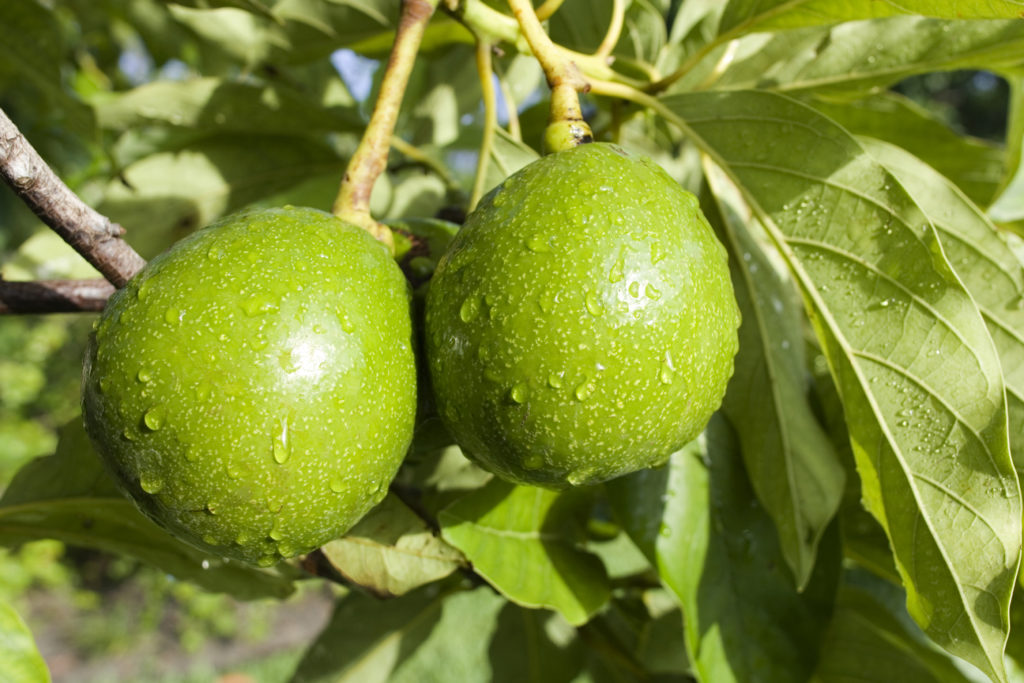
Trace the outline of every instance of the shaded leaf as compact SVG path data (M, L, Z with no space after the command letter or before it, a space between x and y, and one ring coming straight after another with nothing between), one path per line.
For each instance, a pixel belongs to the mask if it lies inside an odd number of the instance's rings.
M449 575L465 562L460 553L436 536L424 521L395 496L389 495L342 538L327 543L320 549L333 566L347 579L366 588L380 596L396 596Z
M485 682L491 680L491 670L488 660L488 646L498 624L499 613L506 602L485 586L472 591L440 592L434 585L428 587L383 604L377 599L358 593L351 593L338 602L330 621L307 651L291 679L293 683L331 682L336 683L387 683L434 681Z
M845 683L852 680L877 681L911 681L923 683L969 683L967 679L948 657L911 636L904 625L891 614L871 593L856 586L843 584L838 595L835 613L823 643L820 664L813 680L817 683Z
M734 181L779 248L800 290L843 402L866 506L887 530L907 593L909 612L937 643L1004 681L1002 653L1007 631L1006 615L1022 541L1020 493L1009 454L1006 413L999 359L980 314L943 255L934 227L894 177L870 157L849 134L805 105L771 93L741 92L666 97L667 115L684 128Z
M538 153L524 143L514 139L502 129L498 128L495 132L494 142L492 146L490 160L487 171L486 190L493 189L511 175L523 167L539 158Z
M664 584L674 593L683 609L687 650L696 678L707 683L807 680L816 663L816 643L827 620L838 574L838 546L833 541L826 555L823 546L814 578L802 594L797 592L784 563L773 522L757 503L743 470L738 441L724 418L714 417L703 435L672 457L667 467L642 471L606 484L617 515L635 542L655 563Z
M743 427L738 434L745 466L757 497L776 525L783 554L800 590L810 578L818 543L841 503L845 474L827 437L815 419L807 399L809 387L803 341L802 314L791 283L782 281L741 218L728 203L727 181L708 172L714 202L706 201L708 219L727 237L733 283L743 322L739 331L740 347L722 408L732 423Z
M92 448L78 419L64 426L56 454L31 461L18 472L0 499L0 544L10 546L45 538L57 539L70 545L94 548L135 557L181 579L192 581L208 590L228 593L242 599L288 596L293 590L292 582L284 576L215 557L177 540L140 513L131 502L120 494Z
M443 538L464 553L478 573L509 599L525 607L542 607L556 610L570 623L576 625L586 622L609 598L609 587L603 565L597 557L578 548L575 541L580 536L579 517L585 516L590 506L588 492L574 490L559 492L528 486L517 486L494 478L484 487L465 496L443 510L439 516Z
M37 648L30 630L15 610L7 602L0 601L0 680L10 683L48 683L51 679L47 666Z
M950 19L1015 19L1020 17L1024 6L1019 0L994 0L983 2L964 2L960 0L851 0L840 3L829 0L729 0L721 20L721 30L733 36L745 33L792 28L911 14Z
M587 655L585 644L578 638L574 629L555 613L526 609L508 602L499 613L498 626L490 642L489 655L493 683L566 683L576 681Z
M900 146L932 167L955 184L975 203L984 206L992 201L1003 179L1005 156L1004 150L980 139L959 135L931 113L911 100L894 93L880 93L850 102L830 102L813 99L810 104L854 134L872 137Z
M1024 472L1024 268L1001 236L982 211L968 201L949 180L898 147L872 140L863 140L868 152L892 172L921 208L936 228L948 259L979 307L997 349L1002 366L1009 413L1010 449L1018 473Z

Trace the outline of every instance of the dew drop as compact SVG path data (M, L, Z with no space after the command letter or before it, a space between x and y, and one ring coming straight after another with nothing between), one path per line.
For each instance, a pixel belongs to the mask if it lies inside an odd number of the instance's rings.
M166 408L162 405L157 405L146 412L143 417L143 421L146 427L152 431L158 431L164 426L166 417Z
M666 538L672 536L672 531L670 527L666 525L662 525L660 528L659 533L661 536Z
M149 494L155 494L162 490L164 486L163 480L159 477L143 474L140 479L140 485L143 491Z
M674 380L675 374L672 368L667 364L663 364L659 373L659 379L662 384L667 385L671 384Z
M180 323L182 315L182 311L175 307L170 307L165 311L164 318L165 322L172 325Z
M111 384L109 377L104 377L99 380L98 387L100 393L105 393L109 391Z
M512 387L509 395L512 401L518 404L522 404L527 400L529 392L528 386L525 382L521 382Z
M665 259L667 255L660 242L652 242L650 246L650 250L651 264L654 265Z
M543 253L550 252L551 248L547 238L540 234L533 234L526 242L526 246L531 252L538 253Z
M561 388L563 385L562 373L551 373L548 378L547 382L550 387L556 389Z
M523 467L528 470L537 470L544 464L543 457L539 454L534 453L527 456L523 461Z
M609 282L614 284L623 280L625 276L624 273L624 257L621 251L619 257L613 265L609 273Z
M640 294L640 285L639 281L634 281L629 284L628 290L631 296L635 298L639 298Z
M272 454L275 461L279 464L284 464L288 459L290 454L289 431L289 425L287 417L277 421L276 425L277 435L274 437L272 447Z
M137 297L140 302L146 299L151 288L152 288L152 284L150 279L147 279L140 284L137 291Z
M586 307L589 313L594 316L599 316L603 313L603 309L596 293L592 291L589 291L586 296Z
M246 531L241 531L236 535L235 539L235 543L241 546L249 545L253 539L252 535Z
M347 315L343 314L339 314L339 320L340 326L343 332L347 334L352 334L355 330L355 325Z
M586 469L580 469L582 470L577 470L570 473L567 478L570 484L574 486L579 486L588 482L593 476L593 471Z
M467 323L472 321L479 316L481 303L478 297L472 296L466 298L461 305L459 314L462 321Z
M275 541L279 541L284 538L284 532L281 527L280 520L276 520L272 528L269 533L269 537Z
M136 376L138 381L141 383L148 383L152 378L151 372L147 368L143 368L138 371Z
M574 394L577 399L581 401L585 401L593 394L596 389L596 383L592 380L588 379L576 387Z
M252 317L263 314L278 312L280 308L278 303L271 301L265 297L254 297L245 301L242 305L243 310L247 316Z
M329 485L330 490L335 493L340 493L345 490L344 481L338 476L336 476L331 478Z
M647 297L652 300L657 300L661 298L661 292L651 284L648 283L645 290Z
M272 555L268 555L262 557L257 560L257 566L264 568L270 567L278 562L278 558Z

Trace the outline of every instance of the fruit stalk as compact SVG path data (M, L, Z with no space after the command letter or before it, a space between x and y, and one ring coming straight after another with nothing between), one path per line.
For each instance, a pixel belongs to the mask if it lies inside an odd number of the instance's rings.
M468 208L471 212L484 194L487 171L490 160L497 121L496 96L492 75L493 71L491 54L493 47L490 43L478 38L476 46L476 61L479 77L484 108L484 123L482 137L473 188Z
M545 149L549 152L562 151L593 140L592 131L583 118L579 102L578 92L587 92L590 86L575 63L562 54L546 33L529 0L507 0L534 55L538 59L547 79L551 92L549 124L545 132Z
M0 109L0 175L22 201L31 208L36 215L89 262L114 286L121 287L145 265L145 260L122 239L124 229L90 207L60 180L4 112Z
M390 144L403 97L423 34L439 0L404 0L393 47L389 57L373 112L358 148L350 160L332 210L335 215L366 230L393 251L393 242L390 231L370 216L370 198L375 181L386 167Z

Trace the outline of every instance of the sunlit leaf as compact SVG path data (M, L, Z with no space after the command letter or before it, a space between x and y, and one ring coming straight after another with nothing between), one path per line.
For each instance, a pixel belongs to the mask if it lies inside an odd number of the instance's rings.
M576 541L580 534L579 519L589 508L589 497L586 492L571 491L559 492L528 486L516 486L495 478L484 487L460 499L442 511L439 516L443 538L464 553L473 565L474 570L512 601L527 607L544 607L558 611L569 623L578 625L587 621L609 598L609 587L603 565L597 557L577 547Z
M422 585L445 578L465 562L459 552L437 537L421 518L394 496L388 496L342 538L327 543L320 549L330 562L345 578L382 596L398 596Z
M10 683L48 683L51 679L47 666L36 646L31 632L19 615L9 604L0 599L0 680Z
M735 435L725 419L716 416L704 434L672 457L667 467L635 473L606 484L618 518L640 548L653 560L664 584L672 590L683 609L687 650L695 674L702 683L805 681L816 665L817 643L828 617L838 571L837 547L833 544L827 560L819 559L816 575L802 594L797 592L782 556L773 523L756 499L746 478Z
M735 359L735 370L721 408L734 424L743 426L738 435L746 468L756 494L777 527L782 551L800 590L810 578L818 543L840 504L845 475L828 439L814 417L807 399L808 390L801 310L791 283L782 281L746 227L744 218L736 214L728 202L727 181L708 173L716 203L706 202L708 219L726 235L732 266L733 283L743 322L740 328L740 350Z
M1024 11L1024 4L1018 0L991 0L984 2L964 2L960 0L851 0L844 2L829 0L729 0L721 22L721 32L736 35L751 32L792 28L911 14L950 19L1018 19Z
M1007 631L1006 614L1022 542L1020 492L1009 454L1004 389L998 356L980 313L943 254L935 227L895 178L842 129L813 110L790 99L764 92L677 95L664 99L668 112L734 181L783 254L800 290L843 402L866 506L886 529L907 594L909 612L937 643L1004 681L1002 653Z
M154 565L178 578L195 582L207 590L228 593L240 598L285 597L294 590L291 581L280 575L212 556L177 540L140 513L131 502L120 494L93 450L78 419L63 428L57 454L31 461L19 471L0 499L0 544L10 546L50 537L68 544L128 555Z
M849 102L828 102L816 99L809 103L851 132L879 139L900 146L938 171L953 182L975 203L984 206L990 203L1003 180L1005 153L1000 147L982 140L957 134L950 127L912 100L893 93L881 93Z

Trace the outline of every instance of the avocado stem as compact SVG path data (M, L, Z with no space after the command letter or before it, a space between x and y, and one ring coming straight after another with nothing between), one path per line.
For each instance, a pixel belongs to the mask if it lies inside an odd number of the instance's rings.
M484 108L484 122L481 143L472 192L467 210L472 211L484 193L488 166L489 166L497 123L497 113L496 96L493 79L492 51L493 46L490 42L478 38L476 45L476 63L478 71Z
M509 5L531 50L543 69L552 92L548 126L545 132L544 144L547 152L564 151L593 140L592 131L583 118L579 102L578 92L587 92L590 86L575 63L563 54L546 33L529 0L508 0Z
M546 0L540 6L536 8L535 13L540 21L544 21L550 18L561 6L565 0Z
M626 8L625 5L625 0L613 0L612 15L606 34L594 54L599 57L604 58L608 58L618 42L623 28Z
M374 184L386 167L390 144L403 98L425 29L437 5L440 0L403 0L401 14L393 45L370 120L355 152L349 162L332 209L333 213L342 219L367 230L393 252L394 244L390 230L373 219L370 213L370 198Z

